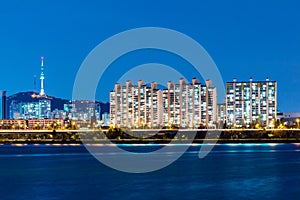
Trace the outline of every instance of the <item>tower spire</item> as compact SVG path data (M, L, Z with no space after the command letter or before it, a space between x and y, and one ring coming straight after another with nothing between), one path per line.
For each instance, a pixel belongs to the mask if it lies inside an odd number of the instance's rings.
M40 79L41 83L40 96L45 96L44 85L44 56L41 56L41 74Z

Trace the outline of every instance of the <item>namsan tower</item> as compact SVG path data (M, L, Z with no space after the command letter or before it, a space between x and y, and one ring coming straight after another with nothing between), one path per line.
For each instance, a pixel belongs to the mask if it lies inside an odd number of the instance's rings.
M41 84L40 82L41 86L40 84L41 87L40 92L40 96L46 96L44 88L44 78L45 80L44 75L44 56L41 56L41 73L40 78Z

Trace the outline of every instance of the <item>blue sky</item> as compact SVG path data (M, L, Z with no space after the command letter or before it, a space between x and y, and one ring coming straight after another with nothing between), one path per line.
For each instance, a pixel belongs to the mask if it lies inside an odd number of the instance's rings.
M82 62L89 52L102 41L115 34L133 28L152 26L170 28L181 32L193 38L203 46L214 60L219 69L224 81L230 81L235 77L239 80L247 80L252 77L256 80L263 80L267 77L278 82L278 98L280 111L300 111L299 73L300 59L300 14L298 1L203 1L199 0L191 1L105 1L20 1L0 1L0 64L1 68L0 90L7 90L9 95L21 91L33 90L33 74L39 76L40 56L45 55L46 93L57 97L71 98L73 85L76 74ZM157 62L172 65L185 65L185 63L165 53L144 51L117 60L113 68L107 71L105 84L101 85L97 93L97 100L108 101L108 92L112 89L116 76L116 72L123 67L150 62Z

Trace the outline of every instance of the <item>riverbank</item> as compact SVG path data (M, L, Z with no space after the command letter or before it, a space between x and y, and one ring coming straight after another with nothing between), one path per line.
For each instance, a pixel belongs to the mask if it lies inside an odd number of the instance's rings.
M267 130L263 129L192 129L163 129L159 130L151 129L136 129L130 130L114 128L115 129L99 130L91 129L93 130L0 130L0 144L81 144L83 140L84 143L101 144L107 143L128 144L161 144L176 143L181 144L200 143L213 143L211 144L220 143L218 144L227 143L300 143L300 129L287 129L283 130L279 129L271 129Z
M184 140L158 139L113 139L109 140L85 140L84 142L80 140L4 140L0 141L0 144L84 144L82 143L89 144L105 144L109 143L122 144L174 144L190 144L192 140ZM204 143L207 144L225 144L254 143L299 143L300 145L300 140L295 138L293 139L217 139L219 140L213 139L194 139L191 143L200 144Z

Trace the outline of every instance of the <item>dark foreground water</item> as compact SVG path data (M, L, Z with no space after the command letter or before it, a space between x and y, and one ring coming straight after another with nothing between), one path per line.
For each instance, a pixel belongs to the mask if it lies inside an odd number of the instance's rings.
M154 172L143 174L130 174L117 171L109 168L100 163L86 151L83 146L28 145L24 146L0 145L0 199L217 199L299 199L300 191L300 144L263 144L227 145L216 145L212 152L204 159L198 159L199 145L193 146L177 161L164 169ZM138 151L149 151L154 146L126 146L127 150Z

